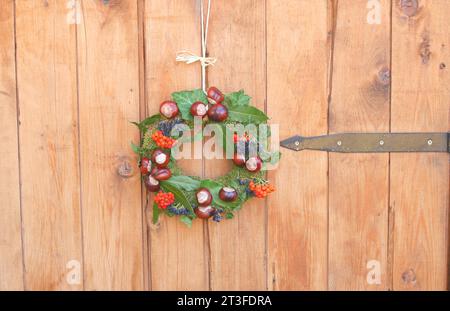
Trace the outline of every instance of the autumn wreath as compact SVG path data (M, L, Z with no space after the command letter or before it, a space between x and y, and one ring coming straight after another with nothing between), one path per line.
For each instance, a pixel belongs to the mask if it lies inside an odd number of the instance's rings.
M225 95L215 87L211 87L205 92L200 89L172 93L172 99L162 102L160 106L160 113L149 117L139 123L133 122L141 132L141 145L132 144L133 151L139 155L139 166L147 192L155 192L153 207L153 223L157 222L162 212L170 217L179 215L182 222L190 226L195 218L207 219L211 217L217 223L224 218L233 219L233 214L241 208L245 201L253 197L262 198L276 189L265 178L265 170L276 163L280 156L278 151L269 151L270 127L266 126L268 118L264 112L250 105L250 97L241 90ZM183 144L203 139L203 131L194 129L196 121L203 130L207 125L214 126L215 149L219 148L228 154L234 163L233 168L226 175L213 179L202 179L196 176L186 176L177 165L177 159Z

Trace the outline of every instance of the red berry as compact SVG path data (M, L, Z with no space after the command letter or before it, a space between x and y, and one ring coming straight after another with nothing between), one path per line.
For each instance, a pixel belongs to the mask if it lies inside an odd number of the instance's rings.
M194 116L204 117L207 113L208 109L207 105L200 101L199 101L192 103L190 110L191 114Z
M224 187L220 190L219 195L220 199L224 201L229 202L236 200L237 196L237 193L235 189L230 187Z
M160 104L160 113L167 118L169 118L169 119L174 117L178 114L179 110L177 104L173 101L165 101Z
M145 175L149 174L152 168L152 163L149 158L144 157L144 158L141 159L140 168L142 174Z
M157 149L153 151L152 156L152 162L159 168L163 168L167 166L170 160L170 156L162 150L161 149Z
M201 188L197 190L196 194L196 198L199 205L200 206L207 206L211 204L212 200L212 196L210 192L207 188Z
M220 103L224 100L224 96L222 92L215 87L213 86L207 90L207 96L213 100L216 102L214 103Z
M222 104L218 103L213 105L208 109L208 116L212 121L221 122L227 119L228 115L228 109Z
M215 211L215 209L209 205L207 206L203 206L205 207L200 206L196 208L195 209L194 211L198 218L203 219L207 219L212 216Z
M261 169L262 165L262 161L260 157L258 156L254 157L252 157L247 160L245 166L246 164L246 169L251 172L257 172Z

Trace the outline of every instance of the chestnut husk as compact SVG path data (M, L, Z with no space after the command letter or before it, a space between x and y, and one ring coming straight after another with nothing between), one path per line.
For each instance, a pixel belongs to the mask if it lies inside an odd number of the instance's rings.
M162 150L161 149L157 149L153 151L152 156L151 158L153 163L159 168L166 168L170 160L170 155ZM162 155L165 155L166 157L164 162L160 163L158 163L158 161Z
M173 101L165 101L160 104L160 114L169 119L174 118L177 114L178 116L179 110L177 104Z
M144 175L145 175L149 174L152 168L152 163L150 159L145 157L141 159L140 168L141 173Z
M252 157L247 160L245 166L248 171L253 172L259 172L262 167L262 161L260 157L258 156L254 157ZM254 164L256 164L256 167L254 168L251 166Z
M190 108L190 113L194 116L196 116L203 117L207 115L208 107L207 105L200 101L197 101L192 104ZM199 107L202 107L200 106L204 106L204 113L202 114L200 113L199 115Z
M224 96L222 92L217 88L213 86L209 88L208 87L207 93L207 97L211 99L216 103L220 103L224 100Z
M159 168L155 167L152 171L151 174L156 180L161 181L169 179L171 177L171 173L170 169L166 168Z

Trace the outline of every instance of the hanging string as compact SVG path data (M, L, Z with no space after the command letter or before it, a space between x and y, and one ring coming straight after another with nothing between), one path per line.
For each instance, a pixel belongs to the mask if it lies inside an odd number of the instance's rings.
M201 29L201 57L189 51L184 50L177 52L176 59L177 62L184 62L188 64L194 63L198 61L201 65L201 69L202 89L206 94L206 67L210 65L214 65L217 59L213 57L206 57L207 47L207 39L209 23L210 12L211 0L208 0L208 4L206 18L206 22L204 19L204 15L203 0L200 0Z

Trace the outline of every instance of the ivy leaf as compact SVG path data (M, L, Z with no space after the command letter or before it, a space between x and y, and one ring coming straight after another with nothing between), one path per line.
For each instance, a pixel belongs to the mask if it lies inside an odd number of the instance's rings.
M188 199L182 190L178 189L177 187L166 181L161 181L160 184L161 188L166 192L172 192L174 195L176 200L180 203L194 215L194 211Z
M184 91L176 92L172 93L172 99L176 102L182 118L185 120L193 120L193 117L190 112L191 105L196 101L200 101L206 104L208 103L207 98L205 94L202 89L197 89L190 91Z
M187 227L191 228L192 226L192 219L189 217L185 215L184 215L180 217L181 222L182 222L187 225Z
M157 224L158 223L160 211L158 205L155 203L153 203L153 211L152 220L153 224Z
M210 191L213 198L213 205L222 206L220 207L228 208L232 209L238 207L241 202L237 200L233 202L227 202L220 199L219 194L221 188L225 186L224 185L216 181L208 179L201 181L200 187L204 187L208 189Z
M253 123L254 124L258 124L266 122L268 119L267 115L262 111L252 106L241 106L229 105L228 108L228 119L230 120L247 124Z
M225 102L227 105L242 106L248 106L250 101L251 97L245 94L243 90L239 90L241 91L231 93L225 95Z
M165 181L165 183L169 183L175 187L180 188L187 191L192 191L197 190L200 186L200 181L194 179L188 176L179 175L177 176L172 176L169 180Z

